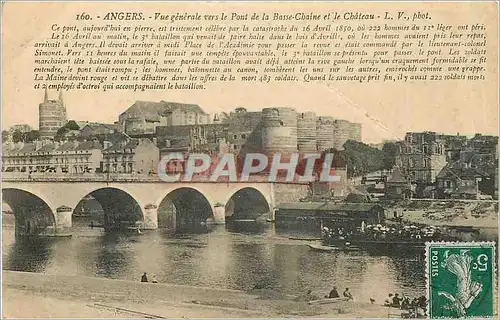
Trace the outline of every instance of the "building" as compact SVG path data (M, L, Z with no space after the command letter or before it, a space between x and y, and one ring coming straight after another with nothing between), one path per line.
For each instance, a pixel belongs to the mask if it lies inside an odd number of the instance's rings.
M82 142L74 141L70 141L63 143L49 141L37 141L33 143L23 143L21 142L16 144L10 143L3 146L2 171L9 172L25 172L38 173L48 172L71 173L87 173L98 172L101 166L102 157L101 152L102 147L100 143L96 141L86 141Z
M158 145L163 152L184 151L201 152L199 151L211 152L222 143L228 145L232 151L237 153L249 151L252 152L260 151L262 145L262 141L260 128L262 115L261 112L249 112L243 108L237 108L235 111L223 117L215 114L213 123L209 124L184 125L180 126L158 126L156 130L156 136L158 139Z
M208 145L213 144L217 145L221 141L226 141L228 134L228 124L207 124L205 125L168 126L158 126L156 129L156 134L159 148L168 152L181 151L187 151L194 152L202 149L206 149Z
M156 132L156 127L161 126L177 126L203 124L208 124L212 121L210 117L200 106L193 104L188 104L162 101L158 102L144 101L137 101L119 116L118 125L119 123L119 130L133 137L148 136L153 136Z
M460 159L452 163L448 163L441 171L436 178L436 189L438 198L455 198L478 199L483 195L494 196L498 189L497 183L498 167L497 160L492 155L484 154L477 154L474 152L462 152Z
M66 110L63 99L62 90L60 91L58 100L49 100L48 95L47 89L45 89L44 101L39 105L39 131L40 139L53 139L59 129L65 125L67 121Z
M477 154L490 154L496 156L498 159L498 136L494 136L482 135L478 133L472 138L467 141L467 149L473 151Z
M434 184L436 177L446 164L446 157L444 143L439 134L432 132L410 132L405 135L405 140L398 143L399 149L396 161L396 165L401 169L401 173L408 178L411 183L415 183L424 186Z
M100 136L105 136L114 133L118 131L118 124L93 123L77 122L80 128L79 133L79 137L86 138Z
M276 226L309 226L319 231L322 224L335 225L345 227L349 229L359 227L364 223L367 224L374 224L383 223L385 219L384 208L378 204L370 203L345 203L323 202L301 202L297 203L282 203L277 206L275 216Z
M457 133L457 135L441 135L440 137L444 142L446 157L446 162L452 162L457 161L460 157L460 153L466 148L467 144L467 137Z
M102 164L103 172L119 173L156 174L160 157L159 149L156 145L156 141L153 141L147 138L133 138L126 140L120 141L108 147L102 151L103 159Z
M221 122L227 125L227 135L224 136L227 142L235 152L254 152L262 150L262 111L248 111L244 108L236 108L232 113L231 111L226 119Z
M395 168L391 175L388 179L385 184L385 198L393 200L402 200L406 199L411 198L412 193L411 186L409 182L402 174L399 169Z

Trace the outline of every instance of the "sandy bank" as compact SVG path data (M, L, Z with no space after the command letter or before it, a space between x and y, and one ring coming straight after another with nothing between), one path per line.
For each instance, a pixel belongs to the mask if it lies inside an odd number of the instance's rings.
M375 304L356 302L340 302L336 304L317 306L311 306L302 301L298 302L286 297L260 293L250 294L240 291L193 287L167 284L157 284L97 278L44 275L33 273L3 271L3 316L9 318L29 317L42 318L79 317L107 318L128 317L146 317L145 314L168 318L199 317L233 318L238 317L340 317L344 318L357 317L380 317L387 318L388 314L397 312Z

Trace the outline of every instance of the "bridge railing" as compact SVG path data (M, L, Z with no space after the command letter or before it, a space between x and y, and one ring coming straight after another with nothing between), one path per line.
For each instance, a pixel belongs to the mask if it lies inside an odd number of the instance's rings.
M13 182L163 182L158 175L154 174L122 173L45 173L7 172L2 172L1 177L2 181ZM179 181L184 183L195 182L218 183L235 183L228 180L228 177L221 177L216 181L210 181L210 177L205 175L196 175L188 181ZM246 183L250 182L269 183L268 176L266 175L250 175L248 181L234 181L237 182ZM287 182L279 178L276 182L281 184L285 183L294 184L308 184L304 182Z

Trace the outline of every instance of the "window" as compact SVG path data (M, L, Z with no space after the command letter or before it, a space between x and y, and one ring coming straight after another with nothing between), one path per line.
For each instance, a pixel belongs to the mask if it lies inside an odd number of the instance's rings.
M428 145L424 144L422 147L422 150L424 154L427 154L428 152Z
M429 159L425 158L424 159L423 165L425 168L429 167Z
M451 181L447 180L446 179L445 184L446 188L451 188Z
M415 168L415 160L412 158L410 158L409 161L409 166L413 168L414 166Z
M246 135L244 134L242 134L241 137L242 139L246 139Z
M233 135L233 139L237 139L239 137L236 135L237 134Z

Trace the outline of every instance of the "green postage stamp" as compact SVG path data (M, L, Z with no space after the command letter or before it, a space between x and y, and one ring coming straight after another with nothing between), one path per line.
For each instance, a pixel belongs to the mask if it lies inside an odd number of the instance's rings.
M495 296L495 269L496 265L495 254L495 242L429 242L426 247L428 315L431 318L478 318L493 317L494 313Z

